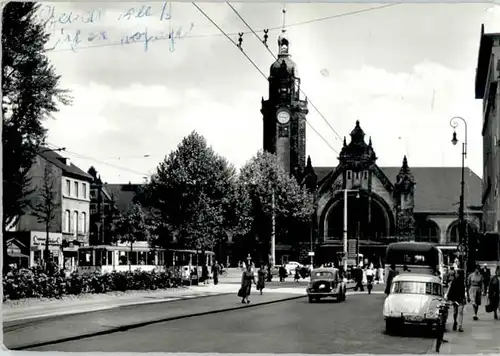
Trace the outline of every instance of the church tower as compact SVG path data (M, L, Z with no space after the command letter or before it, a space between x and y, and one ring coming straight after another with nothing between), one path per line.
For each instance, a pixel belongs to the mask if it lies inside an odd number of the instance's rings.
M278 38L278 59L270 66L269 87L269 100L262 99L261 112L263 116L263 150L277 155L279 162L285 170L294 176L297 180L302 181L306 164L306 116L308 112L307 100L300 100L300 82L296 64L292 61L289 51L290 43L284 28Z

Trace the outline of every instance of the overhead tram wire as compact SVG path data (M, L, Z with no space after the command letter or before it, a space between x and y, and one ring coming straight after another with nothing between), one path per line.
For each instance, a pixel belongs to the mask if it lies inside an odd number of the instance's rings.
M119 170L139 175L144 176L148 176L151 174L137 171L124 167L109 163L95 158L79 154L65 149L64 152L74 156L77 158L79 158L96 162L113 168ZM52 146L52 149L56 150L61 148L56 145L48 143L47 144L48 146Z
M254 35L260 41L275 60L279 59L263 41L260 37L254 30L239 13L230 3L226 1L226 3ZM342 137L333 127L326 118L321 112L314 104L309 98L303 90L299 88L300 93L301 93L305 96L309 103L315 110L325 122L329 127L336 135L340 141L342 141ZM285 27L283 24L283 30Z
M253 66L263 77L267 82L268 80L267 76L263 72L247 54L222 28L217 25L215 21L210 18L195 2L191 2L198 10L204 16L232 43L235 47L239 48L241 52ZM306 120L306 124L322 139L328 147L337 154L340 154L336 149L332 147L328 141Z

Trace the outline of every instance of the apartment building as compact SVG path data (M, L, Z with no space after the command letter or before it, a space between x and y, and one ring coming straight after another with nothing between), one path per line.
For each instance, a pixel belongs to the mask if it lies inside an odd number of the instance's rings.
M500 73L500 33L486 33L482 24L475 87L475 98L483 101L483 124L482 128L483 144L483 190L482 194L483 214L482 218L484 234L481 245L481 253L484 260L498 260L500 256L500 174L500 90L499 85Z
M77 261L78 246L88 245L89 237L90 193L90 184L93 178L78 167L71 163L70 159L63 156L51 149L44 148L39 151L36 159L30 170L31 185L34 192L29 199L34 202L39 201L44 182L47 178L47 167L51 173L50 177L54 188L55 198L58 203L56 215L49 227L49 241L50 259L70 271L75 269ZM16 237L20 243L29 247L29 266L42 262L47 239L46 224L38 219L31 210L24 215L20 217L16 227Z

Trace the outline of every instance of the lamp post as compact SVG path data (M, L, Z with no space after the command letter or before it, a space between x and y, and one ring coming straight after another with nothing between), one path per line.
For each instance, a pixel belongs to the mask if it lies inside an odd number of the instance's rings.
M464 125L464 131L465 135L464 140L462 143L462 152L461 175L461 188L460 192L459 213L459 258L460 268L466 268L465 263L467 260L467 256L465 253L465 262L464 260L465 242L465 233L464 206L464 169L465 159L467 155L467 123L465 119L461 117L456 116L451 118L450 122L450 126L454 129L452 139L451 141L453 145L457 145L458 141L456 132L455 128L459 125L459 121L462 121Z
M359 189L344 189L344 219L343 240L343 245L344 259L343 263L344 267L344 272L348 271L347 270L347 257L348 249L347 251L348 233L348 203L347 201L349 192L355 192L357 193L356 198L359 198Z

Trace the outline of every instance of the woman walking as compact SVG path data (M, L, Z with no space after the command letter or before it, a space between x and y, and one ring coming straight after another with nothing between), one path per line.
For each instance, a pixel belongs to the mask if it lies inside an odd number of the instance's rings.
M255 283L255 276L252 270L252 268L251 264L248 264L245 271L243 272L241 282L241 287L238 293L238 296L242 298L242 303L250 304L250 300L248 298L251 292L251 289L252 283Z
M465 283L465 271L461 269L457 271L456 276L451 283L447 293L447 299L456 303L454 304L453 321L454 319L453 327L453 331L456 331L458 326L458 332L463 332L463 325L464 307L467 302L467 291Z
M265 283L267 272L267 270L265 265L261 265L261 267L258 271L257 291L258 289L261 295L263 294L263 290L265 287Z
M495 274L491 278L489 282L488 291L488 303L493 310L494 315L494 319L498 319L498 310L500 302L500 265L496 267Z

